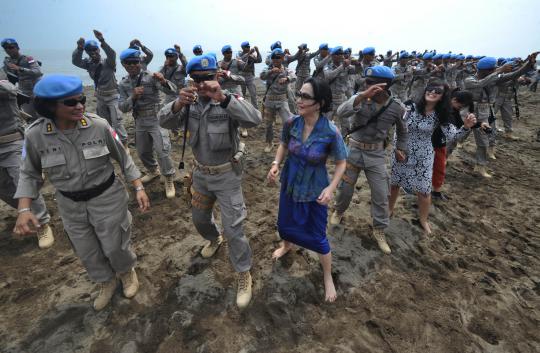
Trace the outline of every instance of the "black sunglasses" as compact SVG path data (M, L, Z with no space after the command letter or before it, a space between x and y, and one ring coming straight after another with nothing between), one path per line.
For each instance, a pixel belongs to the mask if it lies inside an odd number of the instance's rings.
M74 107L79 103L83 105L85 105L86 101L86 96L82 95L80 98L76 99L77 98L66 99L62 101L59 101L64 105L70 107Z
M3 49L9 50L17 48L17 46L13 45L7 45L3 47L5 48Z
M221 54L232 54L232 51L226 51Z
M164 56L166 56L166 58L175 58L179 57L175 54L168 54Z
M89 47L84 50L87 52L94 52L99 50L99 48L95 47Z
M304 100L314 100L315 98L306 93L298 91L295 94L296 98L298 98Z
M214 80L215 76L215 74L213 73L208 73L210 74L200 75L190 75L191 79L196 83L200 83L206 81L210 81Z
M426 87L425 91L426 93L429 92L437 94L443 94L444 90L443 88L439 87Z
M122 62L124 65L128 66L132 65L136 65L140 64L140 61L138 60L126 60Z

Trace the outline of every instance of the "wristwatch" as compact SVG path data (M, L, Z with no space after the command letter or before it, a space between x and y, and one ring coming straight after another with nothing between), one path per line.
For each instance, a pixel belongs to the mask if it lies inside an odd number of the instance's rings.
M135 189L136 192L141 191L145 189L144 186L140 185L142 186L137 186Z

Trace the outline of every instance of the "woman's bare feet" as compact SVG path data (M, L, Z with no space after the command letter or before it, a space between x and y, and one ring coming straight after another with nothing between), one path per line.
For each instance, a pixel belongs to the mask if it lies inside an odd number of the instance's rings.
M325 290L325 301L331 303L335 301L337 297L337 295L333 281L332 277L330 276L325 276L324 280Z
M432 233L431 228L428 221L419 220L422 227L427 235L431 235Z
M276 260L280 258L286 254L291 250L293 246L290 242L284 241L283 241L280 247L273 252L272 257L273 260Z

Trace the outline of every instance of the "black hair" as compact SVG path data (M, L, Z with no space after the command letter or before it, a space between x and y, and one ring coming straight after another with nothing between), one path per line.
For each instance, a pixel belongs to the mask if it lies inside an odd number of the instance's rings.
M440 101L436 103L435 110L440 125L444 125L448 123L451 109L450 100L450 90L448 85L442 81L437 79L431 81L428 83L424 92L418 102L416 102L416 107L419 113L425 116L425 106L426 108L425 92L431 87L443 87L444 90Z
M320 113L326 113L331 111L332 99L332 93L329 85L326 81L318 79L312 77L308 79L303 83L310 83L313 89L314 98L315 102L320 104Z
M456 89L452 91L450 99L454 99L459 103L465 107L469 107L468 108L469 113L473 113L474 109L473 96L471 92L462 90L460 88L456 88Z
M56 111L57 100L55 99L49 99L45 98L35 97L33 103L35 109L38 114L49 119L55 119L56 115L55 111Z

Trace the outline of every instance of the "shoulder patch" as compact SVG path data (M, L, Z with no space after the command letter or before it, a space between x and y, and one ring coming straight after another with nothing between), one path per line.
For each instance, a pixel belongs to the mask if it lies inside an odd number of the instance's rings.
M35 60L33 57L29 56L26 57L26 58L28 62L28 63L32 63L36 61Z
M28 126L27 127L26 129L28 130L44 122L45 119L42 117L40 117Z

